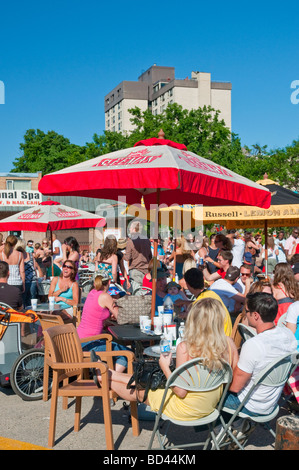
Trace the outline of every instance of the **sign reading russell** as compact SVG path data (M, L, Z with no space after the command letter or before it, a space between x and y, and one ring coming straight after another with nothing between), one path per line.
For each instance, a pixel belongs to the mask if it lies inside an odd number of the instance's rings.
M38 205L42 200L42 195L39 191L23 190L0 190L0 205L5 206L27 206Z

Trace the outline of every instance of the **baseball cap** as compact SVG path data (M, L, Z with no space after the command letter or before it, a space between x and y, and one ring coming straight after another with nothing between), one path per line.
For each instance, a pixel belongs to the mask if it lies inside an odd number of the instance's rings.
M248 264L251 265L252 263L252 254L248 252L245 252L244 257L244 264Z
M115 286L113 286L108 289L108 292L111 296L115 296L120 295L122 297L126 295L126 292L123 291L119 289Z
M230 281L235 281L240 275L240 269L238 267L234 266L230 266L226 272L225 279L226 279Z

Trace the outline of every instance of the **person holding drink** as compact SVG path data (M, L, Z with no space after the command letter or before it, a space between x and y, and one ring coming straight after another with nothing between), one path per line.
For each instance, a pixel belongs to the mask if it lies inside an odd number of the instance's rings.
M232 339L224 335L224 327L225 311L221 303L217 299L207 298L199 301L192 306L187 318L184 334L184 341L180 342L176 350L176 368L196 357L204 358L207 367L214 369L222 369L224 361L229 362L233 370L238 360L238 353ZM175 386L168 391L169 395L165 401L164 414L174 419L181 420L194 420L208 415L216 408L222 393L222 386L214 390L206 392L191 392ZM144 398L144 390L127 389L127 385L131 377L129 374L109 370L111 389L117 393L121 398L130 401L134 401L134 394L137 394L136 398L142 402ZM158 389L154 391L150 390L145 403L149 405L153 411L158 411L160 406L164 390ZM161 354L159 364L167 379L171 374L172 353ZM94 379L97 384L101 384L101 375L98 369L93 370ZM99 359L95 354L90 358L94 363Z

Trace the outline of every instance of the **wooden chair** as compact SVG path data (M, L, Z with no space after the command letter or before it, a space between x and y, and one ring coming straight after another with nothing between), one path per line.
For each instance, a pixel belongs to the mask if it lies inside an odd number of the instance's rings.
M47 314L38 312L37 314L43 331L47 330L47 329L56 325L64 325L65 323L60 315ZM50 370L47 362L45 359L44 364L43 387L43 401L48 401L49 395L49 384ZM79 340L83 343L89 341L94 341L102 339L106 340L106 351L112 351L112 335L108 334L102 334ZM113 358L109 357L107 360L108 367L113 369ZM63 404L62 408L67 409L68 405L68 401L65 396L63 399ZM49 354L49 351L45 351L45 355ZM86 370L86 375L88 372Z
M39 319L43 332L49 328L58 325L64 325L64 322L61 316L57 315L48 314L37 312L37 315ZM47 366L47 362L45 359L44 363L43 384L43 401L47 401L48 399L49 393L49 380L50 372L48 364ZM63 407L67 409L67 402L64 402ZM45 352L45 356L47 354L46 350Z
M74 431L78 432L80 428L81 400L83 396L97 396L102 397L106 442L106 446L108 450L114 450L110 404L110 400L115 394L109 390L108 367L105 363L86 362L90 357L90 353L82 351L81 343L74 325L70 324L55 326L44 331L46 353L45 360L48 366L52 368L53 372L53 379L51 403L49 435L49 439L48 443L49 447L53 447L55 442L55 434L58 397L75 397L76 401ZM99 369L102 375L101 389L97 387L93 380L84 378L84 370L91 368L95 367ZM139 427L137 411L137 402L131 402L131 414L133 435L139 436ZM103 361L111 361L113 356L120 356L120 351L106 351L97 353ZM128 373L133 374L133 364L134 354L130 351L121 351L121 354L127 357L128 361ZM71 376L73 380L69 382Z

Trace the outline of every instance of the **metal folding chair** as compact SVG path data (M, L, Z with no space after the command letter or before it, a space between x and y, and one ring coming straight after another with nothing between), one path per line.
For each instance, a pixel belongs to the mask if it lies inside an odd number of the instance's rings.
M243 450L247 442L248 438L241 436L239 438L233 434L232 425L237 418L241 418L253 421L256 425L260 424L264 426L272 435L275 439L276 435L269 425L269 422L276 417L279 411L279 406L278 402L270 414L266 415L251 416L241 411L256 388L261 385L273 387L282 387L299 364L299 352L295 351L294 353L280 357L271 363L254 379L253 383L248 392L236 410L223 406L220 421L223 427L223 428L216 437L217 449L227 445L233 441L239 449ZM231 414L231 417L227 423L225 423L222 413L226 413ZM238 440L242 437L242 443ZM227 436L228 440L224 438Z
M154 428L151 437L148 449L152 449L153 441L156 434L161 449L184 448L188 447L203 446L206 450L211 440L217 446L214 430L214 426L219 416L227 392L232 379L232 371L230 365L224 361L223 368L218 370L210 370L205 366L203 358L195 358L182 365L175 370L168 379L159 410L156 416ZM180 421L170 418L163 414L163 410L168 391L170 387L178 386L185 390L192 392L208 392L214 390L224 384L226 384L221 398L217 407L212 413L207 416L189 421ZM167 430L163 440L159 430L160 419L167 420L171 423L181 426L204 427L208 427L209 434L205 442L198 442L176 445L165 445Z
M243 340L245 341L253 337L254 336L256 336L256 331L251 327L241 323L239 323L238 326L238 330Z

